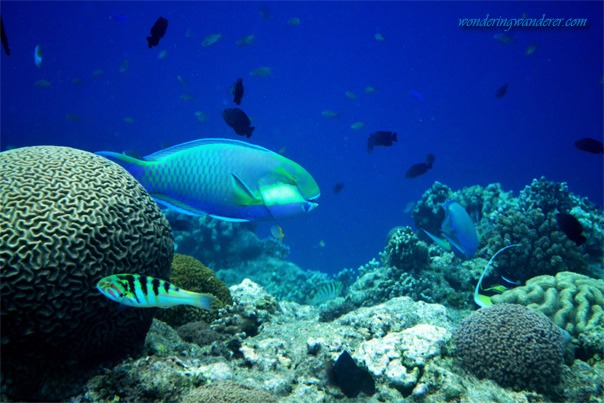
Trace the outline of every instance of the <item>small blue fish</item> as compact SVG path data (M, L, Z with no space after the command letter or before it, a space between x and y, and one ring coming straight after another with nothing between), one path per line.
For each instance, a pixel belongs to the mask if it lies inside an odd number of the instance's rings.
M460 258L465 260L473 257L478 247L478 237L473 223L465 209L454 200L449 200L441 205L445 211L445 218L441 228L442 233L446 240L436 237L425 230L423 231L440 246L447 250L453 250L454 254ZM445 246L448 242L449 247Z
M40 45L39 44L35 47L34 54L34 60L36 67L40 68L42 61L42 54Z

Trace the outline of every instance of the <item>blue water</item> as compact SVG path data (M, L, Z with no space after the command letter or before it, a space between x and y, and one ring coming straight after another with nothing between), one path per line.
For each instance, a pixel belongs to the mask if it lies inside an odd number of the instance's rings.
M226 2L34 2L1 2L1 11L12 55L1 55L1 149L42 144L63 145L88 150L138 150L143 156L166 146L205 137L240 139L221 119L221 109L233 106L228 87L239 77L244 77L245 95L241 106L252 118L256 129L250 141L276 151L285 147L285 155L309 169L323 190L319 207L309 215L280 222L291 250L291 259L305 268L334 272L366 263L383 249L386 234L393 226L413 224L404 208L438 180L454 189L497 182L516 192L543 174L552 181L566 181L571 191L603 205L603 156L576 151L572 142L581 137L603 138L603 2L458 3L334 2ZM458 19L493 17L520 18L523 13L535 18L588 18L589 28L512 29L506 33L516 43L504 44L492 38L503 29L460 29ZM366 152L367 135L377 130L396 130L399 140L393 147ZM168 31L157 47L148 50L145 38L159 15L169 19ZM413 180L403 178L408 166L423 161L428 151L437 155L433 170ZM261 65L272 68L272 77L252 77L248 73ZM201 47L202 39L216 32L224 36L210 47ZM256 40L249 47L236 46L237 39L253 33ZM44 57L40 69L34 65L33 53L39 43ZM496 90L509 82L508 94L499 100L495 96ZM320 114L327 108L340 114L338 119L327 119ZM346 185L340 194L334 194L331 187L340 180ZM269 236L270 223L258 226L260 236ZM533 42L538 46L534 54L525 57L524 50ZM52 83L48 89L34 86L41 78ZM349 128L357 120L368 125L359 131ZM206 113L208 121L198 122L195 111ZM260 16L259 6L270 12L270 20ZM292 17L300 18L300 26L287 24ZM119 72L122 61L128 60L128 70ZM180 99L186 92L196 97L190 101ZM355 101L345 96L346 90L357 94ZM364 87L373 86L377 91L365 95ZM376 41L374 34L381 33L386 40ZM105 73L96 78L91 73L100 69ZM162 50L169 52L164 59L157 59ZM176 77L180 75L188 82L184 86ZM123 122L127 116L135 120L130 124Z

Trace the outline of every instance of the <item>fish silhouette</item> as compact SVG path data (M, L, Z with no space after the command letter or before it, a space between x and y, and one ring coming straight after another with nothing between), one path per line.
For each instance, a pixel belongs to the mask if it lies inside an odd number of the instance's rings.
M151 35L146 38L147 39L148 47L151 48L158 45L161 38L164 36L168 26L168 20L160 16L151 29Z

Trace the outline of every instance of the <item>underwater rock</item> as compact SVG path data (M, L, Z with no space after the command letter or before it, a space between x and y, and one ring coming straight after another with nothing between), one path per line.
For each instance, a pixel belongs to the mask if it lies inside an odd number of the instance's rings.
M344 350L351 351L355 361L373 371L376 392L371 401L405 401L409 399L429 401L488 401L513 402L534 400L547 401L545 397L534 392L516 392L501 387L489 380L480 380L458 366L457 361L449 356L447 347L452 329L450 317L455 313L440 305L414 301L405 296L376 306L359 308L329 323L319 323L317 308L282 300L256 335L241 339L235 353L229 355L217 354L229 341L219 341L204 347L180 341L175 331L161 321L154 321L148 339L147 356L130 359L90 380L86 391L72 399L77 402L108 400L135 401L193 401L201 396L227 396L218 391L231 385L236 393L248 390L250 399L260 396L265 399L288 403L307 402L330 402L346 398L330 376L335 362ZM590 391L596 396L602 392L589 386L602 378L596 373L597 367L576 363L570 369L566 368L557 389L559 396L568 396L570 402ZM250 280L231 289L235 305L245 301L244 305L262 304L270 296Z

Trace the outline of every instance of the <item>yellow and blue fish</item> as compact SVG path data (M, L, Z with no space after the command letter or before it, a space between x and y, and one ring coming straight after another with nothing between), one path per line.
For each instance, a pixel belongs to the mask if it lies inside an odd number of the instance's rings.
M100 152L96 153L119 164L135 177L158 203L184 214L200 216L205 215L228 221L247 221L281 219L301 215L309 212L317 206L316 200L321 192L313 177L299 164L265 148L240 141L225 139L202 139L170 147L140 159L113 152Z
M208 310L211 310L211 302L214 296L208 294L198 293L181 289L164 280L148 276L132 274L116 274L102 278L97 284L97 289L106 297L127 306L142 308L167 308L179 305L189 305Z

